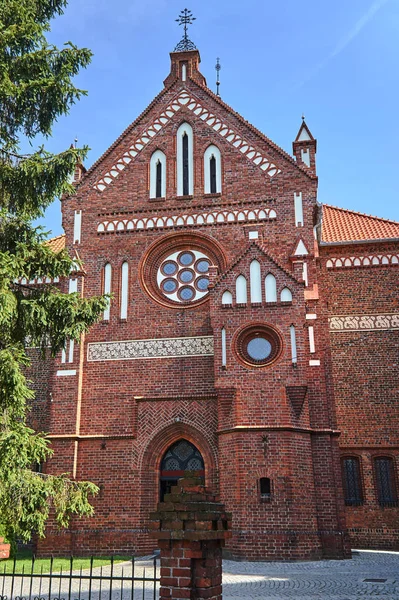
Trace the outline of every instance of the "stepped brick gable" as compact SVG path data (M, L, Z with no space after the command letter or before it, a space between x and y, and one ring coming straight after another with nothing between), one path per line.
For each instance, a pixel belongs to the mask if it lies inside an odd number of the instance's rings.
M43 468L46 473L70 472L73 477L92 480L100 486L93 519L73 520L69 530L61 533L51 521L37 549L41 553L150 553L156 545L149 532L150 516L186 471L193 471L211 495L218 495L233 519L224 550L228 556L258 560L341 558L350 556L350 547L399 548L398 509L398 386L399 306L397 296L399 253L399 224L317 203L316 141L304 120L293 144L294 159L209 90L199 69L200 55L195 48L171 52L171 70L164 83L164 89L91 168L78 167L75 174L75 193L62 201L63 235L49 242L56 252L64 248L81 259L84 269L58 284L63 291L88 296L111 292L112 298L102 318L79 343L67 339L64 352L43 364L32 350L31 374L38 394L32 410L32 424L48 432L55 454Z

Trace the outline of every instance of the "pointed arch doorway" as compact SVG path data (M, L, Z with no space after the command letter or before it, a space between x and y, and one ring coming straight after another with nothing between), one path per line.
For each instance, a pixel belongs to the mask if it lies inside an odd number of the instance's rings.
M169 447L162 458L160 469L160 501L162 502L165 494L169 493L172 486L176 485L179 478L183 477L185 471L199 471L200 476L205 480L205 474L204 461L202 456L198 449L190 442L184 439L180 439Z

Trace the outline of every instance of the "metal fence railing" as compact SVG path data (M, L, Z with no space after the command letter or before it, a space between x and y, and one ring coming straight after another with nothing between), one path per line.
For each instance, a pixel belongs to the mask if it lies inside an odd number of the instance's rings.
M94 558L90 559L89 568L76 567L76 559L70 557L67 568L56 567L56 559L51 558L44 568L34 557L28 565L24 561L21 568L15 559L11 566L9 561L0 564L0 600L154 600L158 598L159 577L156 557L152 557L141 559L130 558L125 560L111 558L108 564L100 566L96 566Z

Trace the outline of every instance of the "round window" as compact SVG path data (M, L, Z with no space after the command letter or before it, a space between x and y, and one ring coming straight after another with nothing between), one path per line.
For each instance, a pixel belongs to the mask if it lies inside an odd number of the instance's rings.
M167 276L169 275L173 275L177 272L178 268L178 264L176 262L172 261L165 261L162 266L162 273Z
M278 332L272 328L264 324L256 324L241 330L236 337L235 347L239 359L247 365L258 367L269 365L273 362L280 356L282 348L281 338Z
M209 295L209 273L212 266L216 266L222 272L226 266L226 259L222 249L214 239L204 235L191 232L167 235L160 238L151 246L142 258L139 268L139 277L142 288L154 301L171 308L193 308L205 302Z
M267 359L270 355L272 351L272 346L269 340L264 337L254 337L248 342L247 347L247 352L250 357L254 360L259 361L263 361Z
M191 303L201 299L208 294L209 279L208 274L211 261L204 253L197 250L186 250L167 255L158 268L157 279L159 290L171 300L180 303Z
M162 281L162 289L164 293L169 294L174 293L177 289L178 286L176 281L173 279L169 278Z
M178 259L179 263L184 266L189 266L194 262L194 258L195 258L192 252L183 252L179 254Z
M195 274L191 269L184 269L180 271L179 276L179 280L183 283L190 283L193 281Z

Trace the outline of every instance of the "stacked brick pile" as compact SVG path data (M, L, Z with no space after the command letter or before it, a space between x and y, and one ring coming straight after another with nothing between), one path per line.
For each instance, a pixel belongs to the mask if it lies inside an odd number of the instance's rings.
M161 551L161 583L160 598L176 599L181 598L218 600L222 599L222 551L226 538L230 536L231 515L225 512L224 506L215 495L209 493L202 483L202 479L193 472L186 472L185 478L180 480L170 493L165 495L165 501L158 504L158 511L151 514L151 537L157 538Z
M0 537L0 560L3 559L8 559L10 555L10 544L6 543L4 543L4 538L2 537Z

